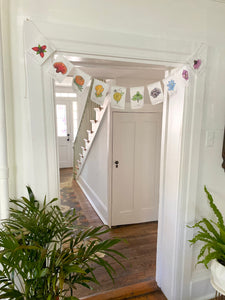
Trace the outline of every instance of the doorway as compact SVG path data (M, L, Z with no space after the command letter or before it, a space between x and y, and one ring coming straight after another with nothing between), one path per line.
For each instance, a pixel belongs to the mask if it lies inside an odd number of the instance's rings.
M112 111L113 124L117 125L113 130L113 136L107 137L115 141L115 137L119 138L119 134L123 128L124 136L130 137L134 144L131 154L130 159L136 165L135 172L138 178L128 184L138 187L134 190L136 203L132 212L126 219L122 213L119 221L113 221L112 225L133 224L112 229L112 234L128 240L128 244L123 246L125 254L128 258L128 262L125 262L127 270L118 269L117 284L117 288L127 285L148 280L154 280L155 276L156 263L158 204L160 144L161 138L162 104L158 104L156 108L152 106L147 92L145 92L145 104L142 109L130 111L129 106L129 94L127 97L125 112ZM104 60L95 60L78 58L76 63L73 58L74 65L79 67L94 77L98 74L98 78L105 80L110 79L117 80L116 84L125 85L128 87L134 86L135 84L146 85L153 81L163 79L167 66L153 66L150 64L143 64ZM83 220L91 223L90 216L95 215L91 207L86 211L86 203L77 184L72 181L72 171L71 176L68 180L64 181L62 174L69 175L69 168L65 169L60 168L61 186L61 203L63 208L73 207L78 208ZM132 124L136 129L132 137L121 124ZM117 141L117 145L123 145L124 157L129 147L129 141L126 149L124 142ZM107 279L103 288L113 288L112 284ZM118 191L118 181L114 181L115 189L112 190ZM126 185L123 174L120 179L121 183ZM118 210L115 206L113 215L118 216ZM107 155L104 163L101 159L101 164L107 164ZM116 144L113 142L114 152L116 151ZM119 157L120 162L119 171L123 161ZM111 122L111 116L108 114L108 121ZM111 174L104 174L105 177L111 177ZM65 86L63 92L69 92ZM110 203L108 203L108 214L110 210ZM57 104L61 105L61 101L57 100ZM67 138L66 131L63 138ZM127 174L127 165L124 171ZM89 291L83 291L84 295ZM102 224L100 219L98 225ZM114 178L119 179L115 174ZM121 121L121 117L126 118ZM129 196L125 198L129 201ZM121 152L122 149L116 152ZM104 278L100 281L103 282Z
M177 149L180 159L176 159L173 169L179 169L179 177L175 178L165 172L167 161L171 158L166 155L168 133L165 129L168 122L168 106L165 102L165 115L163 114L161 165L160 188L159 224L156 278L158 284L169 299L190 299L194 292L198 292L199 285L204 281L201 277L197 283L193 285L192 270L192 250L187 242L190 232L186 229L186 224L194 220L198 187L198 173L201 130L205 85L205 75L204 68L200 75L195 77L187 94L186 101L183 107L181 122L182 132L178 141L180 145ZM135 35L122 32L116 32L91 28L83 28L73 25L37 21L36 25L46 30L46 38L55 45L61 54L75 51L77 55L84 58L105 59L125 61L163 65L178 67L184 64L192 58L201 58L205 67L207 59L207 45L197 41L169 39L150 36ZM43 72L46 66L38 69L34 62L30 61L28 65L29 80L28 84L29 92L29 111L31 116L30 129L33 138L31 151L32 165L36 173L33 177L32 185L37 191L45 191L49 199L59 195L59 176L57 158L57 149L53 87L53 83L47 72ZM174 183L169 194L166 188L171 186L170 182ZM42 198L41 192L36 195ZM173 133L177 135L177 130ZM37 159L41 154L41 159Z

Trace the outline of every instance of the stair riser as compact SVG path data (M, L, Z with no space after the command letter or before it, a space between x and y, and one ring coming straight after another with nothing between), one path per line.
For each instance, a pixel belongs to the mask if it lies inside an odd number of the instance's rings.
M88 136L88 140L86 139L84 139L84 146L81 147L80 160L79 169L76 176L78 178L80 173L82 169L91 146L96 134L99 127L104 114L109 102L109 98L105 103L103 108L101 110L97 108L94 108L94 109L96 113L96 120L90 120L91 124L91 131L89 130L87 130Z

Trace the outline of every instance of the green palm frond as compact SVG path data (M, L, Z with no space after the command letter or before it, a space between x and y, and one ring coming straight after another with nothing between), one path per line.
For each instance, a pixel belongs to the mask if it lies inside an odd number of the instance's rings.
M90 289L89 282L99 283L93 272L95 268L93 264L102 266L108 274L112 280L115 272L114 268L107 260L108 257L123 266L118 258L125 258L123 254L112 248L122 240L115 238L104 240L101 237L110 230L107 226L90 227L83 229L76 225L78 217L75 210L71 210L63 214L60 209L55 203L57 199L53 199L47 203L46 196L42 203L36 199L31 188L27 186L28 198L24 197L20 199L11 199L10 217L2 222L2 226L0 229L0 262L1 266L0 277L0 299L19 299L23 300L42 299L55 299L58 295L63 299L78 299L72 294L78 284L85 286ZM65 296L69 290L72 297Z

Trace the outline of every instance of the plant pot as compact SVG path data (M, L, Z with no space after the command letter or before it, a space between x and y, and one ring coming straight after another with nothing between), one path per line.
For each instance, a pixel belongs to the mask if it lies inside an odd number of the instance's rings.
M225 266L224 266L216 260L213 260L211 266L211 283L212 285L220 294L225 295Z

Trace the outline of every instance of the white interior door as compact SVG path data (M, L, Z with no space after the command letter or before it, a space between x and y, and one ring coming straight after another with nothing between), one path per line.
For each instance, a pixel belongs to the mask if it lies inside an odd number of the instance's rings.
M72 149L73 139L73 110L72 101L67 100L57 100L56 103L56 109L57 131L58 142L59 160L59 167L61 168L65 168L72 167L73 165Z
M112 225L128 224L154 221L158 219L158 206L159 174L160 149L161 133L161 113L127 113L113 112L113 146L112 203Z

